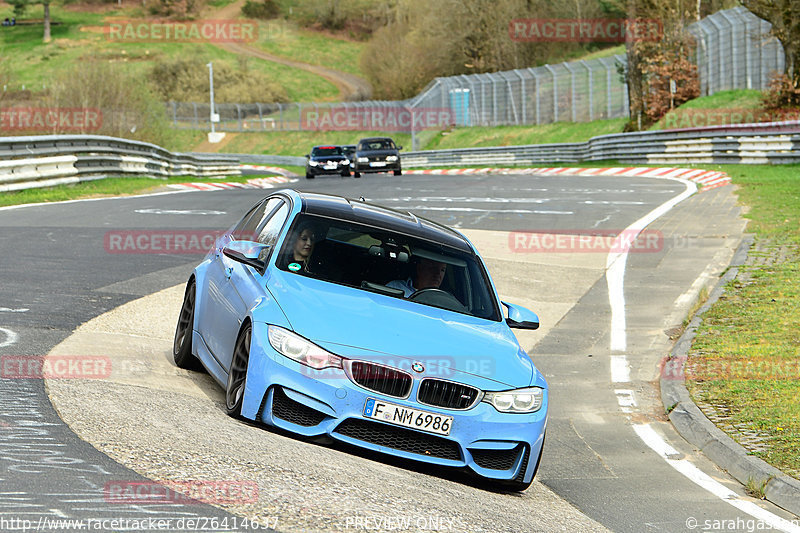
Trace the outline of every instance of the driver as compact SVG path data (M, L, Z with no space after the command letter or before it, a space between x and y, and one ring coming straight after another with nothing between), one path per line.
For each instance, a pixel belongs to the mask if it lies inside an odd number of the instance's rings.
M444 263L425 258L419 258L416 263L416 267L412 276L406 280L394 280L387 283L386 286L403 290L406 298L410 296L415 292L422 289L433 288L439 288L445 275L447 265Z

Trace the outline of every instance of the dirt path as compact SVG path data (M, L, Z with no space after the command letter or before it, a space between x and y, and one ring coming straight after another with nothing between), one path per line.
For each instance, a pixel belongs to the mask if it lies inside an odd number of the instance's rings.
M367 81L360 77L329 68L288 59L268 53L252 45L245 43L221 43L217 45L228 51L305 70L324 78L334 84L340 91L342 100L351 101L369 99L372 93L372 87ZM216 20L234 20L238 18L245 0L238 0L213 13Z

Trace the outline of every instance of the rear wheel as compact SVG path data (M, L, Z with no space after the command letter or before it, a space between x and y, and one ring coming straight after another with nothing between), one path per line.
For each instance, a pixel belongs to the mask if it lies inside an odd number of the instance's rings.
M194 370L199 369L201 365L196 357L192 354L192 342L194 315L196 296L196 284L193 278L187 284L183 304L180 312L175 334L173 346L173 358L176 365L180 368Z
M353 177L355 178L359 178L361 177L361 173L357 171L354 171L353 173Z
M237 417L241 415L241 411L245 387L250 345L252 331L252 327L249 323L240 333L236 341L227 380L226 391L226 412L231 416Z

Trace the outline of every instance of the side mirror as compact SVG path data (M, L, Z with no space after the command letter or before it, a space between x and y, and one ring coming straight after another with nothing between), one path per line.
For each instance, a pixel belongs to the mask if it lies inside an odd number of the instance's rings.
M399 145L396 147L398 151L402 150L403 148L403 147Z
M500 302L508 309L508 317L506 320L507 325L511 328L534 330L539 328L539 317L533 312L523 307L505 302Z
M305 155L304 157L308 159L310 158L310 154L305 154Z
M272 246L246 241L233 241L223 248L223 254L231 259L240 263L245 264L254 268L259 272L263 274L266 269L266 259Z

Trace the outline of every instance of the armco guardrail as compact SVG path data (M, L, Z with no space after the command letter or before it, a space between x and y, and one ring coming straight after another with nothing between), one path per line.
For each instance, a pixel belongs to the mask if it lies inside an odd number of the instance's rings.
M260 155L256 154L223 154L235 158L242 164L264 165L277 166L305 166L306 162L306 158L301 156ZM204 154L191 152L188 155L202 156Z
M789 163L800 162L800 121L793 121L657 131L613 134L595 137L584 143L566 143L407 152L402 154L403 168L469 165L525 165L561 162L568 163L609 160L632 164L676 164L725 163L742 164Z
M152 144L111 137L86 135L51 135L49 136L0 137L0 192L72 183L105 175L136 175L160 177L178 176L219 177L241 174L238 158L217 154L176 154Z

